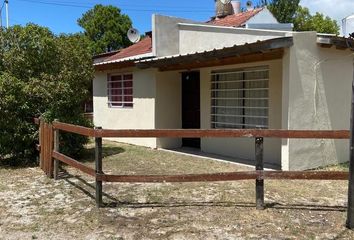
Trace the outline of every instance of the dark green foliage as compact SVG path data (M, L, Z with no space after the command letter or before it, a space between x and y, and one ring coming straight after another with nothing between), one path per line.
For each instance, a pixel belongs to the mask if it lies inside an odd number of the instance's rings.
M339 34L339 29L340 29L336 21L331 19L330 17L326 17L322 14L317 12L315 15L311 15L308 8L299 6L293 21L294 25L294 30L297 31L315 31L319 33L326 33Z
M319 33L324 33L339 34L339 27L336 21L329 17L317 12L315 15L311 15L308 8L299 5L300 0L275 0L269 1L265 0L261 0L260 3L261 6L267 6L272 13L280 23L294 23L294 31L315 31Z
M268 6L269 9L280 23L292 23L294 17L299 5L300 0L273 0Z
M87 125L91 124L83 118L81 104L87 97L88 91L93 74L89 43L86 38L81 35L67 35L55 36L46 28L33 24L29 24L24 27L16 26L9 29L0 31L0 111L1 115L0 122L1 133L0 138L0 162L5 160L11 164L25 164L34 162L37 154L34 148L38 133L38 127L31 122L34 116L42 116L44 120L49 121L56 119L66 122ZM86 138L70 135L62 135L69 140L70 145L61 146L66 152L72 155L79 153Z
M25 84L21 81L7 73L0 73L0 111L1 115L0 120L0 127L1 131L0 138L0 160L4 158L13 158L13 161L18 162L20 158L27 162L28 162L27 156L33 155L35 150L34 145L34 141L36 138L36 129L29 121L27 112L30 110L30 106L25 96Z
M132 23L128 15L122 14L120 9L112 5L104 6L100 4L94 6L94 8L84 13L82 17L78 19L78 23L84 30L85 36L87 36L90 41L90 46L92 50L93 54L97 54L111 51L120 49L130 45L130 43L126 35L128 30L132 25Z

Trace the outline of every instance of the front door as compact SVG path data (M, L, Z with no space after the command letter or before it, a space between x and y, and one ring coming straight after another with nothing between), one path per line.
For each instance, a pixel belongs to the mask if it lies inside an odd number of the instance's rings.
M182 129L200 129L200 73L196 71L191 72L186 72L182 73ZM200 138L182 138L182 145L189 147L200 148Z

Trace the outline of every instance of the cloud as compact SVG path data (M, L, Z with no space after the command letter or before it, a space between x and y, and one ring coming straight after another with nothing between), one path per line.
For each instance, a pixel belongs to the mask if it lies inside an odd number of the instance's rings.
M301 0L299 4L303 6L309 8L311 13L314 14L317 12L323 13L323 14L328 16L336 20L340 26L342 22L342 19L354 13L354 0Z

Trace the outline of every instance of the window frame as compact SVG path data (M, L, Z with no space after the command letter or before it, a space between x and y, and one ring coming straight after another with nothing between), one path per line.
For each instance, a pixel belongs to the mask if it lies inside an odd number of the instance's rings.
M212 129L256 129L260 128L265 129L269 129L269 102L270 98L269 94L270 72L269 66L258 66L254 67L234 69L216 70L212 70L210 78L211 79L210 90L211 101L210 108L210 119L211 123L210 125ZM240 80L235 75L235 80L219 80L220 75L227 75L230 74L243 74ZM246 73L255 73L258 72L266 72L266 77L252 78L246 78ZM259 97L249 96L251 91L265 91L260 95L265 94L265 96ZM237 95L237 97L225 97L216 96L220 92L233 94ZM264 101L258 106L249 106L250 101ZM259 85L266 85L259 87L250 87L248 83L258 84L261 82L267 82ZM227 88L226 85L231 83L235 85L241 84L241 87L237 87ZM262 122L266 122L261 124L254 123L249 119L256 119ZM229 104L225 103L228 101L242 101L242 103ZM259 114L257 113L250 114L246 111L256 111L259 110ZM224 104L217 104L219 100L224 100ZM225 87L220 87L220 84L225 84ZM220 118L224 117L225 120L219 120L218 117ZM235 118L233 122L228 119ZM235 109L233 114L231 109ZM234 112L242 112L236 114ZM224 109L220 111L219 109Z
M134 74L131 72L120 72L118 73L111 73L107 75L107 103L109 108L130 109L134 108ZM116 82L121 83L121 87L115 88L111 88L111 83L115 83ZM112 77L116 77L114 76L120 76L122 80L116 81L112 81ZM121 97L122 101L112 101L112 97ZM121 90L121 94L112 94L112 90ZM131 87L126 87L124 86L124 82L131 82ZM131 79L127 80L123 79L125 78L123 77L129 75L131 75ZM125 97L131 97L132 101L124 101ZM131 94L127 94L123 93L128 89L132 90L131 91ZM121 104L119 105L114 105L116 104Z

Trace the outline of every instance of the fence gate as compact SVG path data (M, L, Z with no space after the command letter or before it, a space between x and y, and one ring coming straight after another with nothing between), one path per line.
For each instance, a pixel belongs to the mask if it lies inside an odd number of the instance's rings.
M53 163L52 159L53 145L53 129L52 124L47 123L44 121L40 121L39 135L39 139L40 155L39 154L40 167L45 173L48 177L52 177L53 175Z

